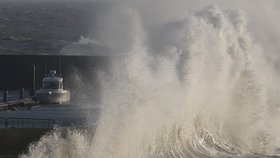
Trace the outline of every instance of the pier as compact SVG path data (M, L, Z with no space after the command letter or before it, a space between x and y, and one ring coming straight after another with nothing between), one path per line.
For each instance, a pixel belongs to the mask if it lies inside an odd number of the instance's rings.
M25 96L25 91L24 89L20 89L19 91L18 89L18 97L14 97L17 95L9 95L9 91L5 90L4 90L2 94L2 98L0 102L0 111L12 109L12 111L15 107L20 106L28 106L36 104L36 103L31 96ZM14 93L17 91L13 91Z

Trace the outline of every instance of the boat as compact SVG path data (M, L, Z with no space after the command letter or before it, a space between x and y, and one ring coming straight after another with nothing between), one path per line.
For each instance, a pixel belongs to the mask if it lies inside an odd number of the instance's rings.
M42 87L38 90L35 93L38 99L39 103L46 104L62 104L70 102L70 91L68 90L63 89L63 79L59 74L58 76L55 70L50 70L49 74L48 74L43 78L42 83Z

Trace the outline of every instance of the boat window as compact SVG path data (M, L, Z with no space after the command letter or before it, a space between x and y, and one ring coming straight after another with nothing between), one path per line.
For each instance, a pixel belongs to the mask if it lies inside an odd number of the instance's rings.
M60 82L44 82L43 84L43 88L48 89L59 89L61 87L59 83Z

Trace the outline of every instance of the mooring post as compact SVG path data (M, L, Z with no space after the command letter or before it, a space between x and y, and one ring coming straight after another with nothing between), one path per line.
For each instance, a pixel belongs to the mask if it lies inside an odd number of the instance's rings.
M24 88L23 88L19 90L19 93L20 99L24 99Z
M3 102L8 102L9 101L8 96L8 90L4 90L3 93Z

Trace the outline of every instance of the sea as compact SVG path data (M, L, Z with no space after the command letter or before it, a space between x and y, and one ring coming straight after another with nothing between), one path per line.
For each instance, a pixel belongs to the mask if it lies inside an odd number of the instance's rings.
M81 95L94 96L97 92L101 101L61 108L55 106L61 113L53 112L52 107L40 106L24 112L31 116L41 116L43 111L47 111L46 117L64 116L68 119L84 117L87 126L95 126L95 130L90 133L84 133L70 128L67 135L63 135L60 130L55 128L36 142L32 142L26 152L16 155L21 158L275 158L280 157L280 102L279 98L280 78L277 68L278 59L276 55L272 60L267 48L272 45L278 48L277 42L269 43L267 38L262 42L261 37L269 37L257 31L262 29L264 34L276 29L272 26L266 29L271 24L268 18L277 19L266 12L267 18L255 20L265 15L261 10L257 11L251 8L267 8L277 13L278 2L274 1L252 1L248 0L231 2L219 1L182 1L178 0L132 1L121 0L111 1L107 0L101 1L61 1L57 0L19 1L0 1L0 54L58 54L63 55L69 53L79 55L101 55L113 57L108 72L96 70L98 80L101 88L99 92L88 91ZM93 107L99 110L95 113L88 112ZM277 41L277 30L271 36ZM7 111L17 116L18 112ZM278 26L277 20L272 21ZM83 110L76 112L75 108ZM256 20L258 25L253 25ZM260 21L266 19L266 23Z

